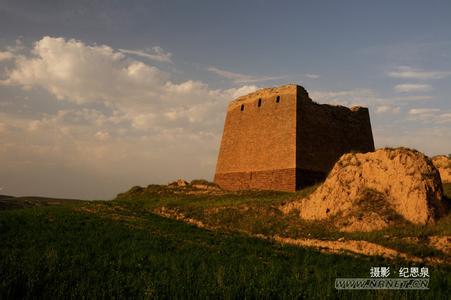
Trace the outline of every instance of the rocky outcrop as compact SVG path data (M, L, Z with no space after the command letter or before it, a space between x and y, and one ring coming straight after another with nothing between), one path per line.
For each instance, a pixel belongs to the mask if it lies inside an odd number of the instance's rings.
M342 231L368 231L381 229L400 219L406 220L416 224L425 224L434 221L445 212L445 207L442 187L438 171L427 156L417 151L404 148L390 149L386 148L369 153L350 153L343 155L334 167L323 184L307 198L283 205L282 210L287 213L298 209L300 217L307 220L329 220Z
M180 178L180 179L177 180L168 184L168 186L173 187L184 187L190 184L185 180Z
M441 179L443 183L451 183L451 158L448 156L442 155L438 155L440 156L433 156L432 161L435 166L438 170L440 174Z

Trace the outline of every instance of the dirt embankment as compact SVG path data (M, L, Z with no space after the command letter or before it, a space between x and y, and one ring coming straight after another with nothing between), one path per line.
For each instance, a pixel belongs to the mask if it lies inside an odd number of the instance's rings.
M437 156L432 157L432 161L435 166L438 170L440 174L441 179L443 183L451 183L451 158L447 156L441 155Z
M399 258L410 261L422 263L435 264L449 264L449 260L446 260L434 257L423 259L419 257L401 252L391 248L363 240L349 240L342 238L335 240L325 240L310 238L306 238L294 239L277 235L271 236L260 234L254 234L247 232L238 230L236 231L257 238L273 241L278 243L302 247L313 248L325 253L333 253L338 254L342 253L359 254L369 256L381 256L390 259L395 259ZM208 225L199 220L188 217L182 213L165 207L162 207L154 210L154 213L164 217L178 220L195 226L199 228L210 230L218 230L218 227ZM449 241L449 237L432 237L429 244L433 247L441 251L450 250L444 244L445 241Z
M335 165L324 183L313 193L309 197L289 203L281 207L282 211L288 213L298 209L300 217L306 220L330 220L342 231L366 231L379 230L405 220L417 224L423 224L432 223L438 218L445 213L445 206L442 185L438 171L428 157L417 151L403 148L395 149L380 149L374 152L366 153L350 153L343 155Z

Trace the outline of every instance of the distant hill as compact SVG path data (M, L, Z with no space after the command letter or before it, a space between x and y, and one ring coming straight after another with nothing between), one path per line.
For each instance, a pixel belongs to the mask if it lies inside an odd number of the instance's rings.
M66 204L83 201L84 200L73 199L55 198L32 196L25 196L17 197L9 195L0 195L0 210L11 209L28 208L26 207L40 206L59 205Z

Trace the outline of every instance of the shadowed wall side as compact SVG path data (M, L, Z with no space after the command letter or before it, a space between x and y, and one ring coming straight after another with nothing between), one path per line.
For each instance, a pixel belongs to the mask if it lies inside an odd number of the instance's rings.
M302 187L310 185L325 178L334 165L343 154L354 151L357 152L367 152L374 151L374 145L368 108L360 107L355 107L349 108L342 106L323 104L316 103L310 99L307 92L300 86L298 92L297 151L297 164L298 168L297 183L298 187Z

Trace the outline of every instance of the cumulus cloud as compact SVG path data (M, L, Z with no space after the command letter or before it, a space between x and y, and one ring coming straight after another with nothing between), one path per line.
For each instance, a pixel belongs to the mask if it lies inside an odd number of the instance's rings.
M437 123L442 124L447 123L451 123L451 112L449 112L441 114L438 116Z
M0 134L5 133L7 130L7 125L1 122L0 123Z
M229 90L211 90L204 82L189 80L179 83L170 80L170 75L155 67L130 58L106 45L87 45L81 41L71 39L44 37L35 43L30 55L21 55L16 57L15 67L8 71L6 79L2 83L6 85L18 85L24 88L40 87L47 90L61 100L82 104L96 102L101 102L120 110L133 114L149 111L154 112L173 105L189 104L222 100L228 97L237 96L237 91L249 92L251 90L255 90L255 86L244 86Z
M400 113L400 106L410 104L408 102L430 100L434 98L429 95L411 95L389 96L383 96L371 89L357 88L354 89L334 91L314 90L309 93L311 98L315 101L322 103L326 103L338 105L350 106L354 106L356 105L373 107L378 114L389 113ZM400 90L405 90L410 88L410 92L415 88L405 87L401 87Z
M60 38L45 37L35 43L31 55L27 56L22 55L16 58L16 66L8 72L7 77L2 84L19 85L26 88L41 87L53 94L59 99L78 103L95 102L104 102L115 103L125 99L129 102L135 101L142 102L151 98L168 79L167 74L152 66L126 58L122 53L118 52L107 46L87 45L80 41Z
M20 54L14 54L13 64L3 76L2 85L24 88L29 102L38 101L34 95L42 88L55 97L55 105L47 111L30 115L21 114L20 109L11 115L0 111L0 133L3 143L0 153L0 161L5 162L4 170L15 170L15 174L4 176L0 173L0 179L7 178L8 187L21 193L39 193L52 196L83 197L112 197L115 193L137 184L162 183L180 176L188 178L201 177L211 179L228 101L257 89L256 85L241 85L228 89L212 89L206 83L196 80L174 81L169 74L152 65L134 59L128 53L119 51L105 45L90 45L78 40L49 37L43 37L29 49L22 49ZM78 182L86 188L86 194L82 195L79 188L71 188L70 182ZM65 182L61 175L61 170L65 170ZM55 182L61 183L55 188Z
M8 51L0 51L0 61L10 60L14 58L14 54L12 52Z
M110 134L106 131L101 130L101 131L96 132L95 137L100 141L106 141L110 138Z
M238 73L233 72L221 69L212 66L207 69L207 70L215 74L220 76L231 80L236 83L251 83L269 81L282 79L287 77L285 76L259 76L249 75Z
M420 115L433 114L437 112L440 112L440 109L432 108L414 108L409 110L409 114L414 115Z
M310 79L317 79L321 76L320 75L314 74L305 74L305 78L306 77Z
M451 123L451 113L448 109L448 111L443 111L439 109L435 108L413 108L409 110L409 114L412 120L420 121L429 123L430 124L434 124L438 126L443 126L443 124L447 124Z
M15 59L19 52L24 49L24 47L21 39L16 39L15 44L15 45L6 46L6 51L0 51L0 62L3 61L7 61Z
M166 52L160 47L156 46L151 49L146 51L138 50L122 49L118 49L119 51L123 53L135 55L146 58L152 60L161 62L165 62L172 63L172 54L168 52Z
M431 99L435 98L429 95L407 95L405 96L393 97L387 98L387 100L396 101L416 101L429 100L433 100Z
M427 84L412 84L407 83L405 84L399 84L393 87L396 92L404 93L415 92L426 92L431 90L432 89L431 85Z
M395 106L386 104L384 105L382 105L376 106L376 113L399 113L400 109L400 107L399 106Z
M371 108L369 109L379 115L386 114L397 114L401 111L400 103L405 100L413 100L412 96L394 97L382 97L375 91L371 89L358 88L354 89L337 91L328 91L314 90L310 93L310 97L316 102L333 104L336 105L342 105L350 107L355 106L365 106ZM423 100L429 96L421 96ZM418 100L420 100L417 96Z
M328 103L332 104L349 106L360 105L367 105L372 102L377 101L379 98L373 90L369 89L349 89L351 90L332 91L328 91L314 90L309 93L311 98L315 101L323 103Z
M388 76L393 78L406 79L426 80L433 79L440 79L451 75L451 71L431 70L427 71L425 70L417 69L407 66L400 66L395 68L387 73Z

